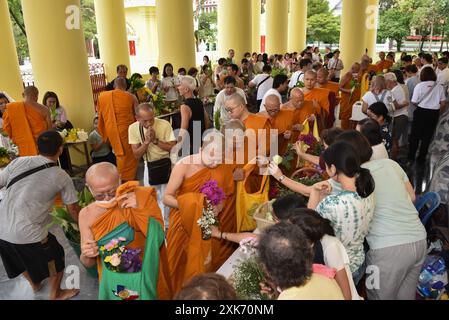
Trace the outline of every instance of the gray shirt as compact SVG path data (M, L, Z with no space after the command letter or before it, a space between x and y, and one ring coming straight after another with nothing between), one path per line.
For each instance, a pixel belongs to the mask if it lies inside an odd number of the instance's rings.
M19 181L9 188L0 204L0 239L15 244L26 244L39 242L46 238L48 234L46 226L51 222L50 214L56 197L60 192L62 200L65 204L72 204L78 201L77 194L73 183L68 174L58 167L52 167L38 172L28 176ZM15 160L4 169L0 174L0 187L6 186L12 179L20 174L43 165L52 161L42 156L34 156L32 157L22 157Z

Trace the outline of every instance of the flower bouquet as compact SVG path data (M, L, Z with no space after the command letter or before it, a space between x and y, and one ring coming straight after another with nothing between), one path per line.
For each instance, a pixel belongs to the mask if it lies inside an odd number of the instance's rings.
M219 226L219 221L217 217L218 213L216 213L221 211L219 208L223 203L226 198L224 191L218 186L218 182L215 180L209 180L200 188L200 192L205 196L206 204L203 210L202 216L197 222L202 231L202 239L207 240L211 239L212 235L211 226Z
M155 116L159 116L171 112L166 110L165 99L165 95L162 91L158 91L156 94L150 93L149 92L148 101L152 103L154 110Z
M122 243L126 242L126 238L121 237L117 239L112 239L109 243L101 247L100 248L100 254L106 266L109 270L113 272L124 273L131 273L140 272L142 267L142 262L140 257L141 249L133 249L125 247Z
M352 98L354 94L357 89L361 88L361 84L358 80L353 78L350 82L351 93L350 94L349 101L352 101Z
M3 136L0 136L1 139L0 144L0 167L5 167L13 160L17 157L18 157L19 153L18 147L7 137Z
M74 128L69 130L64 129L64 130L60 132L60 134L63 138L64 139L64 143L71 143L84 142L88 140L88 133L83 130L85 129Z
M245 259L239 261L234 267L234 271L232 276L233 282L238 298L244 300L268 300L274 298L261 290L261 283L268 283L268 278L264 271L260 262L259 261L256 248L257 246L257 241L253 238L249 238L241 241L239 250L245 255Z

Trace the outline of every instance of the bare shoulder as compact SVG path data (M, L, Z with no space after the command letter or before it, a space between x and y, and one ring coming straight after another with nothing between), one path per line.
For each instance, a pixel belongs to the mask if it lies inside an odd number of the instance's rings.
M79 214L79 223L85 226L90 227L99 216L103 213L104 213L104 209L98 207L94 204L90 204L90 205L82 209L81 210Z

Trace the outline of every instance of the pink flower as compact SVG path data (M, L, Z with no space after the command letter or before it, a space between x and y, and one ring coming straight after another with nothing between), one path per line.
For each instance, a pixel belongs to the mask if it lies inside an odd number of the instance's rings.
M111 242L112 245L115 246L119 244L119 240L117 239L113 239Z
M121 262L121 260L118 254L113 254L111 258L111 265L115 267L119 266Z
M115 246L111 243L109 243L105 245L105 249L108 251L111 251L114 247Z
M223 190L223 189L218 186L218 182L215 180L209 180L204 183L200 189L200 192L203 193L207 200L214 206L216 206L223 202L226 198L226 196Z
M119 237L118 240L121 242L125 242L126 240L127 239L123 237Z

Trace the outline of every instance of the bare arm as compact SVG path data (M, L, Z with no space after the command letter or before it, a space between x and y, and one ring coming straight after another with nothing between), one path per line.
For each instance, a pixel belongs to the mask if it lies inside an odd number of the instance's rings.
M205 126L206 130L210 128L211 128L211 124L210 121L209 116L206 110L204 110L204 112Z
M341 80L339 87L340 91L347 93L351 93L351 91L350 89L346 89L344 88L351 79L349 78L351 78L347 73Z
M183 142L187 133L187 131L189 126L189 122L192 115L191 109L186 105L182 104L180 108L181 118L181 129L179 133L178 142Z
M234 233L222 232L218 229L216 227L212 227L212 237L219 239L221 239L236 243L239 243L243 240L249 238L254 238L258 239L260 237L259 236L253 233Z
M163 150L169 152L171 151L174 146L175 146L177 142L175 141L171 141L167 142L161 141L159 139L157 146Z
M335 279L341 290L346 301L347 300L352 300L352 296L348 278L347 273L345 268L344 268L336 272Z
M92 267L95 265L97 258L99 254L98 247L96 244L94 237L89 225L89 207L85 207L87 208L82 209L80 213L79 225L80 229L81 239L81 251L80 260L83 265L88 268Z
M312 190L312 187L310 187L295 181L289 178L285 177L284 178L284 179L279 182L291 190L297 193L303 194L305 196L309 196ZM275 179L279 181L279 180L283 175L281 170L277 168L277 166L273 164L270 164L270 170L274 172L272 175Z
M176 193L179 188L182 184L184 179L185 169L185 165L179 162L173 169L168 183L166 189L164 196L163 203L167 206L174 208L179 208L178 202L176 198Z
M368 106L369 107L367 103L364 101L363 100L362 108L362 112L366 114L368 110Z
M131 145L134 157L134 158L138 160L141 159L146 152L150 143L146 141L143 144Z

